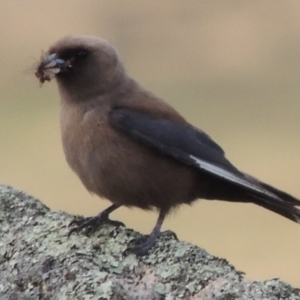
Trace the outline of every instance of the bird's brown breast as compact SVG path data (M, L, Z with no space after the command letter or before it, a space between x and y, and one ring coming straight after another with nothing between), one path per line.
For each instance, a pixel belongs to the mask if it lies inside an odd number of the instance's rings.
M137 206L144 208L170 206L185 202L190 202L195 196L192 192L196 183L196 171L170 158L155 152L136 142L129 137L117 131L110 126L108 118L109 104L100 104L90 109L70 103L62 103L61 110L61 123L63 147L69 165L76 172L87 189L91 192L108 199L112 202L130 206Z

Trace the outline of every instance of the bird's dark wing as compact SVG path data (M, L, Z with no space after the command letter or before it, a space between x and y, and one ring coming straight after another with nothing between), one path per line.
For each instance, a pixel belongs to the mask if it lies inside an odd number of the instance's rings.
M141 143L158 151L163 154L173 157L177 160L196 168L200 171L209 173L235 185L242 187L251 192L257 193L265 196L279 199L274 194L268 191L255 181L247 177L230 163L225 157L224 152L221 147L214 142L208 135L190 125L185 127L177 124L169 120L163 119L155 119L143 114L123 108L111 109L109 116L109 121L114 128L126 134Z

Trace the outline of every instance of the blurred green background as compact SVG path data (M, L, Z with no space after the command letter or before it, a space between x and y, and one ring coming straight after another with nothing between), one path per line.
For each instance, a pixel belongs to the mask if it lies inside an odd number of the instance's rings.
M32 73L32 65L38 61L42 50L47 50L50 45L62 36L87 34L100 36L109 40L117 47L130 74L146 87L165 99L179 110L193 124L209 133L225 150L229 159L241 169L300 198L300 106L299 102L300 96L300 2L291 0L239 1L181 1L177 0L153 1L87 1L69 0L61 1L0 1L0 34L1 38L0 73L0 116L1 120L0 141L0 182L14 186L40 198L45 204L56 210L65 210L75 214L94 215L110 203L89 194L66 164L62 151L58 121L59 99L55 82L44 84L42 89ZM251 279L278 277L300 287L300 226L254 205L224 203L216 201L197 201L192 208L186 206L175 212L164 224L164 228L174 230L181 239L199 245L211 253L226 258ZM121 208L112 217L122 221L128 226L145 233L152 229L158 214L134 209Z

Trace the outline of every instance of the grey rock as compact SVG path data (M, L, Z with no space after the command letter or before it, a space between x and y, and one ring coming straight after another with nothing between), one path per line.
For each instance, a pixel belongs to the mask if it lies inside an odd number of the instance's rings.
M300 299L299 290L284 282L279 279L273 279L262 282L246 280L242 272L238 271L224 259L213 256L202 249L188 243L176 240L170 236L162 237L156 246L147 255L140 257L126 252L127 245L133 239L141 235L125 227L116 227L109 225L104 225L99 229L88 236L82 233L67 237L67 228L74 216L65 212L54 212L32 196L8 186L0 184L0 299L14 300L51 299L113 299L117 300L126 299L164 299L168 300L177 299L257 299Z

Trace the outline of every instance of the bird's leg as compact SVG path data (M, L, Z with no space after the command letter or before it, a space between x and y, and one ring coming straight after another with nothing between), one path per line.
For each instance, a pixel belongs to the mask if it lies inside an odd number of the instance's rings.
M171 231L167 231L161 232L161 227L166 215L168 211L169 210L165 210L161 209L156 223L155 226L150 234L151 235L145 235L141 237L134 240L133 241L134 245L130 246L129 246L127 250L134 253L138 255L143 255L145 254L155 245L157 238L163 235L173 235L177 240L176 234Z
M108 223L117 226L123 226L125 225L121 222L112 220L109 219L109 214L114 211L122 205L115 204L113 204L107 208L94 217L89 217L85 218L75 219L69 224L69 227L74 226L74 227L70 229L68 233L68 238L73 232L78 232L85 228L94 229L105 223Z

